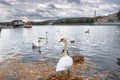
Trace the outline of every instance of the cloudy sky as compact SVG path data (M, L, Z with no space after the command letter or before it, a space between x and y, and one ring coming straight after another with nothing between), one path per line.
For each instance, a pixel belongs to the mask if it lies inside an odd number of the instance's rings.
M69 17L89 17L89 16L93 17L94 16L94 12L96 9L97 15L104 15L111 14L117 12L120 8L120 0L0 0L0 21L11 20L16 19L20 19L37 20L42 20L57 19Z

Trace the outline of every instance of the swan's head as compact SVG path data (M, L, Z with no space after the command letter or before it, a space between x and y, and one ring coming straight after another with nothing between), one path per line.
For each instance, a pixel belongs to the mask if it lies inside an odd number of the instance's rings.
M67 42L67 39L66 38L62 38L62 40L61 38L59 42Z
M38 40L39 44L41 42L40 38L41 39L39 36Z

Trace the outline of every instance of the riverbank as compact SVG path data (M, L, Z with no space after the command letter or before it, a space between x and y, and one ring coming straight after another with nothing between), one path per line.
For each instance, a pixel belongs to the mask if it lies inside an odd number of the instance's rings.
M0 25L0 26L2 29L12 29L12 28L15 28L13 26L5 26L5 25ZM22 28L23 26L18 27L18 28ZM17 27L16 28L17 28Z
M93 26L95 25L95 26L101 26L102 25L102 26L112 26L115 25L115 26L120 26L120 22L119 23L109 23L109 22L106 22L106 23L105 22L96 22L96 23L76 23L77 24L69 23L69 24L41 24L41 25L33 25L33 26L46 26L46 25L53 25L54 26L54 25L60 25L63 26L63 25L66 25L69 26L69 25L86 25L87 27L88 25L92 25ZM2 29L10 29L10 28L15 28L13 26L5 26L5 25L0 25L0 26ZM23 26L19 27L18 28L23 28ZM17 27L16 28L17 28Z
M110 26L117 25L115 26L120 26L120 22L96 22L92 25L101 25L105 26L103 25L107 26L106 25Z
M65 74L57 73L56 73L55 69L56 63L58 60L53 58L43 59L42 61L30 62L29 63L27 62L22 61L22 59L19 59L11 58L9 59L8 59L0 63L0 79L3 80L14 80L12 79L17 80L69 80L67 79L71 80L75 79L76 80L118 80L120 79L120 75L118 75L120 72L118 73L116 72L115 74L111 74L111 72L107 71L100 71L96 70L96 65L93 63L87 60L86 59L83 63L75 64L74 64L71 70L71 76L66 76L66 72L63 73Z
M1 25L0 26L2 29L7 28L13 28L13 26L9 26Z

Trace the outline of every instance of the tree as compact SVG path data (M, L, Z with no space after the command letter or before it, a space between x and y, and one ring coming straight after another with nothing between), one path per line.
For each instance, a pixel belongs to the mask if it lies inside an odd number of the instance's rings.
M117 14L118 19L120 20L120 9Z

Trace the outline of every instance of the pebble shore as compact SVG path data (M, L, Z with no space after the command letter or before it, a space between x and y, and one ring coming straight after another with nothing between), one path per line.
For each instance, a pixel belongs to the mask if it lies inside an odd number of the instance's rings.
M96 69L96 65L95 64L91 62L86 60L82 63L78 64L74 64L72 68L71 69L71 76L67 77L69 76L66 77L65 71L63 76L63 73L62 75L56 72L55 70L56 64L58 60L59 59L53 59L55 58L49 59L49 58L47 59L43 59L42 61L30 62L24 62L20 59L8 59L0 63L0 79L3 80L50 80L48 79L53 80L67 80L68 77L68 80L75 80L73 79L78 80L120 80L120 70L118 71L113 72L107 71L98 72Z

